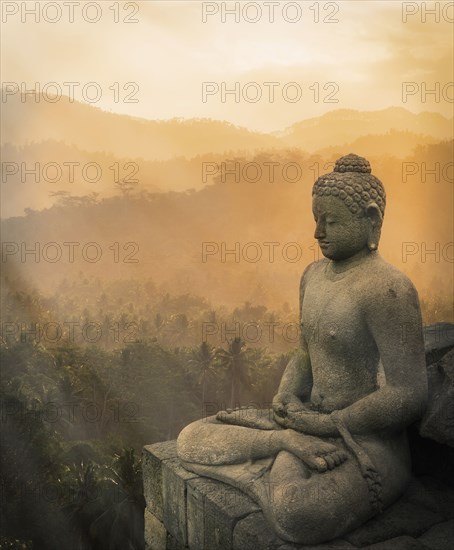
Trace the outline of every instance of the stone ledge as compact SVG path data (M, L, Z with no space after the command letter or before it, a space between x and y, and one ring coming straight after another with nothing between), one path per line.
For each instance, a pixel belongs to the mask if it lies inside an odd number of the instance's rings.
M370 548L378 550L451 550L454 527L454 491L427 476L419 480L414 479L403 497L383 513L340 539L316 546L293 545L281 540L273 533L256 504L238 490L223 483L196 475L183 469L177 457L175 440L146 446L143 452L143 468L144 490L147 506L145 513L145 537L147 550L293 550L337 550L359 548Z
M189 548L217 548L222 549L233 548L233 534L237 522L252 513L261 510L253 501L236 489L225 484L214 480L199 477L188 482L187 508L188 522L188 536Z
M162 521L163 517L162 471L162 465L168 460L173 459L177 459L176 441L168 441L146 446L143 448L142 459L143 479L144 495L148 511L152 513L158 520Z

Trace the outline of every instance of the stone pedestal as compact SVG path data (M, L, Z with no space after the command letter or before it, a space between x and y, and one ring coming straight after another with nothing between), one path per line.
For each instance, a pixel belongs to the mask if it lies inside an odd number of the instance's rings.
M340 539L316 546L301 546L288 544L276 537L267 524L257 505L241 492L225 484L193 474L183 469L176 456L176 441L169 441L144 447L143 455L144 492L147 505L145 512L145 537L147 550L307 550L311 549L332 550L363 548L382 550L451 550L454 537L454 492L443 484L429 477L414 479L403 497L382 514Z

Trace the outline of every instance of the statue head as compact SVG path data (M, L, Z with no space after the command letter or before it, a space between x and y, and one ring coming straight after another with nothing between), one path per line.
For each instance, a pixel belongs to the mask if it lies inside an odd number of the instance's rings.
M314 184L312 192L314 217L316 221L315 237L319 242L323 255L333 260L340 260L348 258L363 250L376 251L379 242L386 201L386 195L383 185L380 180L371 174L370 164L365 158L352 154L337 159L333 172L321 176Z

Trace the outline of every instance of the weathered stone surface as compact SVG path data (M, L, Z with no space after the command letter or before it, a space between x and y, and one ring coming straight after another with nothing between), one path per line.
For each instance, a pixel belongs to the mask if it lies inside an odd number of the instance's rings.
M261 512L256 512L249 515L237 523L234 529L233 538L233 550L276 550L283 545L283 541L277 537L271 527L269 526Z
M142 455L143 484L144 490L144 495L148 509L158 520L162 521L163 517L162 480L161 468L164 461L177 458L176 445L176 441L167 441L149 445L144 447Z
M276 536L255 503L240 491L223 483L193 474L182 468L178 459L168 457L175 445L169 444L165 453L161 446L153 456L162 463L161 468L154 468L154 472L161 476L165 505L166 526L146 508L145 513L145 538L148 550L181 550L188 547L192 550L332 550L367 548L378 550L446 550L452 546L454 523L454 491L438 480L428 477L414 478L402 498L382 514L340 539L317 545L296 545L285 542Z
M183 545L174 537L168 533L167 536L167 543L166 550L184 550L188 548L188 547Z
M434 364L428 367L429 399L427 410L422 419L420 425L420 436L430 438L439 443L448 445L454 448L454 349L452 349Z
M301 550L347 550L356 548L352 544L344 540L337 539L326 543L313 546L288 546L280 547L279 550L292 550L296 549Z
M383 513L369 521L357 529L346 535L344 538L356 546L371 545L391 539L403 536L417 537L434 525L441 522L443 518L439 515L422 506L401 499Z
M454 545L454 519L434 526L430 530L423 534L419 539L429 550L451 550Z
M337 539L324 544L314 545L299 545L286 542L279 538L269 526L261 512L254 512L238 522L234 530L233 546L232 550L350 550L355 548L352 544L345 540Z
M410 502L424 507L439 515L444 519L454 519L454 490L450 488L433 478L428 477L424 477L419 479L413 479L403 497Z
M190 548L213 550L228 550L232 549L234 527L237 522L251 513L259 510L258 506L249 498L240 491L223 483L205 478L200 478L188 481L187 509L188 523L188 540Z
M430 325L424 327L424 341L427 366L437 361L447 353L450 349L454 348L454 325L451 323L438 323Z
M379 543L368 546L368 550L427 550L427 547L421 542L417 539L407 536L403 536L387 540L384 542Z
M187 504L186 500L187 492L187 481L199 477L183 468L178 459L169 459L162 462L163 512L163 523L169 533L183 546L187 546Z
M431 439L421 437L417 431L412 427L409 431L409 438L412 457L412 467L414 475L420 478L424 476L434 477L445 485L454 489L454 448L447 445L440 444Z
M205 506L203 493L197 490L197 484L204 484L203 478L199 479L191 480L188 482L187 493L187 524L188 546L191 548L200 548L201 550L205 548Z
M166 542L167 536L167 532L162 522L159 521L152 513L145 509L145 550L166 550L167 545Z

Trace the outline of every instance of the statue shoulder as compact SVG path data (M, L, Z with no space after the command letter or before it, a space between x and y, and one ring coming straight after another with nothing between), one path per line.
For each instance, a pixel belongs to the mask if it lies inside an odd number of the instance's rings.
M393 265L389 263L379 256L378 258L369 264L367 277L364 278L364 283L367 287L367 294L376 300L380 301L388 299L392 301L418 301L418 295L417 290L408 276Z
M364 318L373 335L381 354L385 354L388 362L388 368L384 362L385 371L390 368L391 354L395 358L404 356L411 359L417 365L424 364L424 346L423 341L422 318L418 294L411 280L402 272L392 265L382 260L374 263L368 274L364 279L369 281L363 292L357 292L361 297Z
M326 265L330 261L325 258L321 259L313 262L308 265L303 272L300 281L300 290L302 290L307 283L308 283L313 276L317 277L317 274L326 267Z

